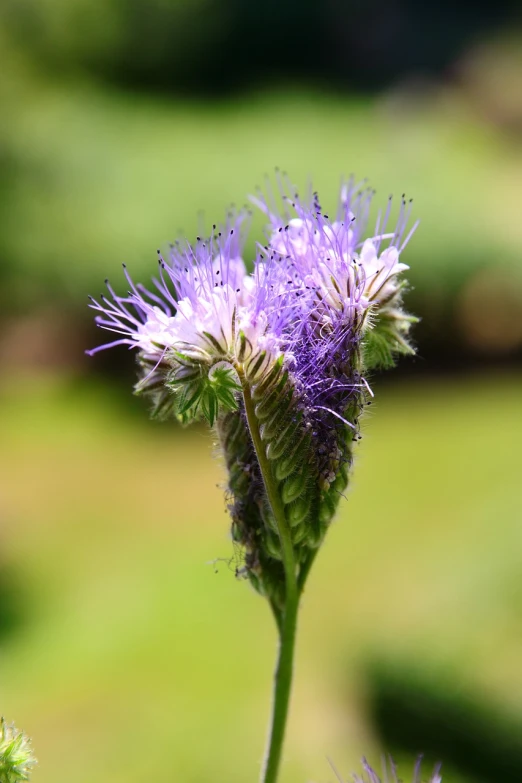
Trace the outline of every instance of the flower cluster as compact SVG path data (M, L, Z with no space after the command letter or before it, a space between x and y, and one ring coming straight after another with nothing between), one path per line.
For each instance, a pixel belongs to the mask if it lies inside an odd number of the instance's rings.
M15 783L29 780L31 769L36 764L28 738L21 732L17 731L13 725L8 725L3 717L0 720L0 783Z
M108 285L109 297L91 301L100 327L117 333L117 340L90 352L121 344L137 350L141 376L135 390L153 395L155 414L174 413L184 424L201 415L216 426L228 470L233 538L245 548L245 572L255 587L277 606L284 600L284 574L280 532L267 491L267 471L281 501L299 569L305 574L347 484L354 443L359 439L359 417L372 395L365 373L376 367L392 365L396 354L413 352L407 336L414 319L403 310L402 252L416 227L407 230L411 205L402 200L396 225L389 231L391 199L368 237L366 231L373 191L359 188L351 181L342 185L336 217L325 215L316 193L301 201L287 180L279 179L279 200L259 192L251 201L266 214L269 225L265 244L260 244L250 274L242 256L249 222L247 212L230 213L225 224L194 243L177 242L159 257L159 270L151 290L134 283L125 269L129 292L121 297Z

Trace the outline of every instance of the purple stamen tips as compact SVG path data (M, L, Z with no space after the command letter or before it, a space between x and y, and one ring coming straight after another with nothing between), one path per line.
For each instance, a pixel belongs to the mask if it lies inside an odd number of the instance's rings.
M382 758L382 779L378 774L368 763L363 756L362 763L363 775L361 776L355 773L348 779L349 783L402 783L402 778L398 778L398 771L396 766L392 759ZM421 783L421 776L422 756L419 756L414 767L412 783ZM442 783L442 778L440 774L441 764L436 764L431 775L426 781L426 783ZM334 769L340 783L345 783L335 768Z

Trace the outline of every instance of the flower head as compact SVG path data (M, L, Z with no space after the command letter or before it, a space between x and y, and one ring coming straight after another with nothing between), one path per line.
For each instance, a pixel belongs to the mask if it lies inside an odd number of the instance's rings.
M245 549L245 570L254 586L280 608L284 603L285 578L281 536L272 503L268 501L267 480L280 497L278 515L284 514L298 568L305 574L314 552L321 543L348 482L356 442L360 439L359 419L372 394L365 375L375 367L390 365L397 354L413 352L407 337L413 318L402 309L403 273L407 268L401 255L415 227L408 231L410 207L403 198L395 228L389 231L391 201L371 232L366 231L373 192L349 182L342 186L335 219L324 213L316 193L302 202L286 179L281 181L281 209L273 198L259 195L253 200L269 219L268 242L260 248L250 275L243 259L244 235L248 222L245 212L231 214L222 230L214 226L209 238L172 244L166 254L159 253L159 273L151 289L135 284L125 269L129 292L121 297L108 285L109 297L91 301L100 327L118 333L118 339L101 348L122 344L137 350L141 376L135 390L153 394L156 413L174 413L184 423L202 414L216 426L228 470L233 539Z
M269 243L263 249L263 253L280 260L280 275L293 290L303 317L299 319L308 337L313 331L327 351L348 329L359 338L367 337L367 349L374 345L374 350L367 350L366 365L390 364L395 353L412 353L407 337L413 318L403 311L401 301L404 284L399 275L408 268L399 258L415 229L415 225L407 232L412 203L402 200L396 225L392 232L388 229L392 204L391 197L384 213L379 213L373 235L366 236L369 211L374 192L367 188L359 189L352 179L341 187L336 217L332 220L323 210L316 193L302 202L287 181L281 181L282 210L278 210L275 201L260 194L252 200L270 219Z
M213 423L219 402L233 406L234 373L240 365L250 380L255 381L280 355L278 334L270 328L278 319L270 317L276 303L265 295L269 280L262 264L252 274L248 274L241 254L241 225L246 217L240 212L231 224L219 232L215 226L208 239L198 237L196 243L176 242L164 256L159 250L159 275L153 281L153 291L134 283L124 266L124 272L130 288L126 296L119 296L107 282L110 298L91 299L91 307L99 312L96 321L99 326L120 335L119 339L92 350L90 354L117 345L126 345L137 350L142 371L137 391L156 392L158 408L174 402L173 392L177 392L178 411L182 416L203 412Z
M3 717L0 720L0 783L17 783L17 781L25 781L29 780L30 773L32 768L36 763L29 740L24 733L19 731L12 725L8 725Z

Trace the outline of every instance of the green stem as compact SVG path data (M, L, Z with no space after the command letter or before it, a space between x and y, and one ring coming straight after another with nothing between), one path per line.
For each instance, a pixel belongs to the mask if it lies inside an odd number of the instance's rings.
M290 528L286 519L284 506L277 486L260 432L250 388L241 372L238 372L241 383L248 425L263 478L268 499L278 528L285 574L285 605L278 627L280 639L278 660L274 680L274 697L270 732L266 757L261 778L262 783L276 783L281 758L291 690L299 597L296 573L296 565Z
M274 681L273 707L270 732L264 766L261 777L262 783L276 783L281 758L286 724L288 713L293 671L293 660L294 656L299 598L297 593L293 601L286 600L282 626L280 632L280 641L278 658Z

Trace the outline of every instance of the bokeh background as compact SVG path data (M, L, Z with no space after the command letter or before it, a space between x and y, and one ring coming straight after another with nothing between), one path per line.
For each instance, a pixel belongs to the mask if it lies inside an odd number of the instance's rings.
M302 611L294 696L281 783L334 781L328 757L346 778L364 752L375 764L385 749L401 762L405 778L417 752L444 762L444 783L520 783L522 776L522 18L515 0L492 3L400 0L264 0L1 0L0 22L0 711L32 735L40 763L34 783L140 783L152 780L241 783L256 780L269 710L275 635L267 606L235 577L236 554L228 538L221 464L207 431L149 422L143 401L132 398L133 360L123 349L86 358L83 351L102 340L86 307L88 293L97 294L106 277L123 289L122 261L144 282L155 268L156 249L182 232L193 237L201 219L218 223L230 203L239 204L280 165L301 188L310 176L332 209L341 173L370 178L381 204L391 192L411 196L421 224L404 257L411 264L409 308L420 315L417 358L372 381L377 400L366 420L351 488L310 579Z

